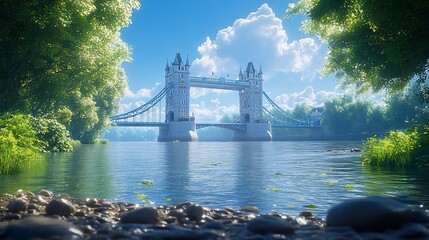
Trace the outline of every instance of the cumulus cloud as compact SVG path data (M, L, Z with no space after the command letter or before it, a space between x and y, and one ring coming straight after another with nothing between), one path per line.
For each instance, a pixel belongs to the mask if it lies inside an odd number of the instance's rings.
M211 102L210 106L206 106L206 102L202 102L195 104L191 104L190 107L190 112L194 114L197 120L197 122L219 122L222 117L226 115L230 115L239 112L239 105L222 106L218 104L220 102L219 99L212 99Z
M292 109L298 104L306 103L311 106L322 106L324 102L327 98L331 97L338 93L336 90L332 91L317 91L311 86L307 86L303 91L299 92L295 92L291 94L282 94L276 97L275 96L275 101L281 108L286 109Z
M286 31L283 27L281 19L276 16L268 4L264 4L255 12L250 13L247 17L236 20L232 25L218 31L214 41L209 37L198 47L198 51L201 56L193 61L192 68L193 73L199 75L208 75L214 72L216 76L238 75L240 64L246 64L250 60L254 60L257 65L261 64L265 73L265 79L269 79L272 75L291 72L301 73L302 78L309 78L314 77L322 65L325 54L321 49L321 44L312 38L306 38L288 42L288 37ZM243 68L247 67L242 65Z
M124 95L125 99L130 99L143 98L150 97L153 90L144 88L138 90L138 91L134 93L134 92L130 90L128 86L127 86L125 90L125 94Z

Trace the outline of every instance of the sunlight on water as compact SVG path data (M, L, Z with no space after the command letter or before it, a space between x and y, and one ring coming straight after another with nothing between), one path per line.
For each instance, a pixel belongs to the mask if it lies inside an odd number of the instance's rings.
M231 207L237 210L246 205L255 205L264 212L273 211L280 211L296 215L305 210L310 210L323 217L330 206L343 200L356 197L373 195L406 196L428 203L429 197L429 178L424 175L362 167L357 153L343 152L329 152L330 149L343 149L360 148L360 142L181 142L173 143L141 142L131 143L111 143L107 145L81 145L72 153L52 154L49 166L44 171L32 173L0 176L0 193L8 192L12 193L19 189L34 191L41 189L50 189L57 193L66 193L75 197L94 197L131 202L142 202L141 197L156 204L174 204L190 201L212 208Z

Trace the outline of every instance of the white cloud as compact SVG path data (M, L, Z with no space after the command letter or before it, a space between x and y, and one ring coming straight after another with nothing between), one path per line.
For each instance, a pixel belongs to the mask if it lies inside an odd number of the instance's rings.
M303 91L290 94L282 94L276 97L275 96L275 101L278 105L284 109L292 109L298 104L305 103L312 106L321 106L327 98L334 96L338 92L334 91L318 91L316 92L312 86L307 86Z
M135 93L129 89L128 85L125 90L124 98L126 99L130 99L143 98L150 97L152 92L152 91L153 90L144 88L140 89Z
M239 112L239 106L237 105L223 106L217 105L217 104L219 100L214 98L211 102L215 105L206 106L205 102L201 102L198 104L191 104L190 107L190 112L195 114L196 120L198 122L219 122L222 117L226 115L228 115Z
M209 37L197 48L201 56L193 61L192 68L193 74L207 76L213 72L217 76L237 76L239 70L240 64L247 64L248 61L254 60L257 65L261 64L265 73L265 79L277 74L292 72L300 73L302 78L313 78L317 73L317 71L322 65L325 54L321 49L321 44L312 38L306 38L293 41L289 43L286 31L283 27L281 19L276 16L268 4L264 4L255 12L250 13L247 17L236 20L232 25L218 31L214 41ZM244 69L247 66L240 66Z

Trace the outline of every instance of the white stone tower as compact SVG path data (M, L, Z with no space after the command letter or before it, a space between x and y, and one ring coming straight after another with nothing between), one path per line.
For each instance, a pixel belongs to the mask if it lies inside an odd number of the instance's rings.
M263 107L262 103L263 87L263 74L261 66L258 73L251 62L249 62L244 73L240 69L239 80L248 83L249 87L244 88L239 94L240 102L240 122L246 124L246 130L243 132L234 131L234 140L241 141L269 141L272 139L271 130L271 124L267 120L263 119Z
M176 53L175 60L171 64L167 63L165 70L165 86L173 85L173 87L167 95L166 97L165 116L166 122L168 123L168 127L160 127L159 132L158 141L197 141L198 137L196 131L196 126L194 117L189 115L190 85L190 66L188 58L186 63L183 62L180 53Z
M167 122L190 121L192 117L189 114L189 107L190 89L189 82L190 74L189 70L190 66L188 58L185 64L181 58L180 53L176 53L175 61L169 65L168 62L165 71L165 86L173 85L173 88L167 96L166 101L166 107L165 118Z
M263 81L263 75L261 66L258 73L255 69L252 62L249 62L247 68L243 74L240 68L239 79L241 81L248 82L250 87L246 88L239 93L240 103L240 122L245 123L258 123L263 121L262 116L263 116L262 107Z

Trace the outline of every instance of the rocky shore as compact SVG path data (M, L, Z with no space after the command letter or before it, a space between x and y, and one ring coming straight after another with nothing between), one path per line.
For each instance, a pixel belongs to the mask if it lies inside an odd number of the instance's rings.
M163 206L149 207L131 203L111 202L93 198L81 199L76 199L66 195L54 195L51 191L43 190L36 193L20 191L14 194L4 194L0 196L0 239L95 239L99 240L116 239L429 239L429 216L427 212L412 210L399 199L375 197L348 200L329 209L326 218L322 219L315 216L310 212L303 212L297 216L291 216L278 212L272 212L268 214L260 214L258 209L253 206L245 206L241 210L225 209L209 209L199 205L190 203L184 203L174 206Z

